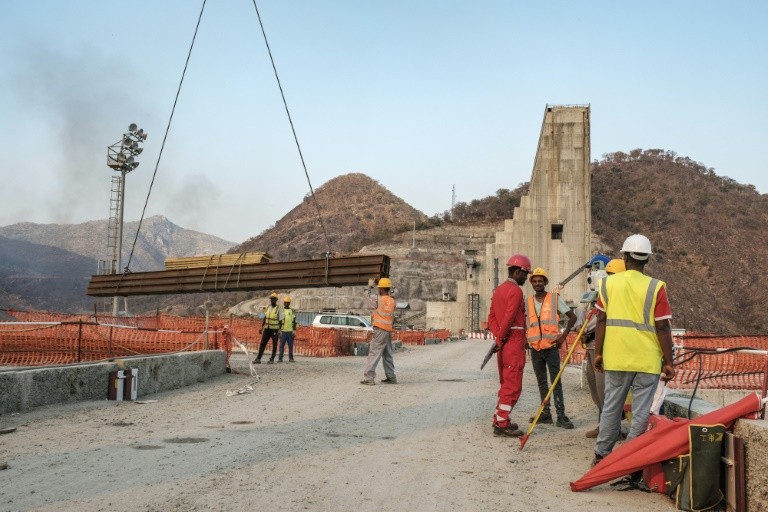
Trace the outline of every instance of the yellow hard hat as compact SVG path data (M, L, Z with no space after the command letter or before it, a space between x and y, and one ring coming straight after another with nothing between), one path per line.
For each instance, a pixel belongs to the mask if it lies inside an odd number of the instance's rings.
M379 280L378 284L378 288L390 288L392 287L392 283L390 278L384 277Z
M626 271L625 263L623 259L616 258L609 261L605 268L606 273L613 274Z
M287 297L284 297L283 302L286 303L291 303L291 298L289 296L285 296Z
M548 276L546 272L543 268L539 267L538 267L533 270L529 277L529 282L533 277L538 276L544 277L545 280L548 285L549 280Z
M276 299L278 298L278 294L273 292L270 296L270 299Z

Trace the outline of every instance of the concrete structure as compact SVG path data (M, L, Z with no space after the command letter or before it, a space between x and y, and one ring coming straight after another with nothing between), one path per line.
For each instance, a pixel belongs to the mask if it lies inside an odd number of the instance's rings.
M523 253L531 258L533 265L545 268L550 276L551 287L585 264L592 254L590 243L591 227L590 152L590 106L546 106L528 194L522 198L520 206L515 208L514 217L505 221L504 231L496 233L495 243L487 244L485 254L467 255L467 279L458 283L456 302L451 303L439 302L427 302L427 328L449 328L453 330L477 331L486 320L493 290L507 278L506 260L514 253ZM586 288L585 280L576 278L561 291L563 298L575 307ZM533 293L530 285L526 285L526 294Z
M224 351L200 351L120 359L108 362L79 364L54 367L13 369L0 372L0 414L23 411L40 406L73 401L106 399L109 385L109 373L116 370L132 368L138 368L138 396L140 397L209 380L226 372L226 355Z

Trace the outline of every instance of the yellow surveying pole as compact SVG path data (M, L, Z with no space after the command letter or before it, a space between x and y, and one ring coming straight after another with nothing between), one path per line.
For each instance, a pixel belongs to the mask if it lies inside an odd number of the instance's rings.
M558 373L552 383L533 420L526 434L520 437L520 450L522 451L529 437L534 429L545 406L549 401L551 395L575 349L581 339L589 320L594 313L594 309L590 310L585 319L572 346L569 350Z

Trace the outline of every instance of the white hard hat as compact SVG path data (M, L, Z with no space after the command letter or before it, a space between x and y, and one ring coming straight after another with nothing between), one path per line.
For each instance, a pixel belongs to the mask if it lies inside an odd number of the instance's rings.
M633 234L627 238L624 242L620 252L623 253L629 253L631 257L637 260L643 261L648 259L649 255L653 254L650 240L642 234Z

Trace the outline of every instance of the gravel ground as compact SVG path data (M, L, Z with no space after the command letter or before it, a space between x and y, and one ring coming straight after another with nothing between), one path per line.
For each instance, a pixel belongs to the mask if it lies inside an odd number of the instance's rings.
M488 343L477 339L422 347L409 347L395 354L398 385L360 386L365 358L297 358L298 362L256 366L260 378L233 374L181 390L139 398L150 403L96 401L39 408L29 413L0 416L0 427L18 427L15 432L0 436L0 462L9 466L0 472L0 510L115 511L259 510L282 511L558 511L562 510L617 511L675 510L667 496L636 491L619 492L606 485L584 493L571 493L568 483L580 477L590 466L593 443L583 435L595 426L596 414L586 389L580 389L580 372L570 367L564 374L567 412L577 428L569 431L550 425L538 426L521 452L518 440L492 436L491 421L498 385L494 361L481 373L479 365ZM540 403L530 366L526 367L523 396L512 414L523 430ZM253 389L240 394L227 394L251 384ZM240 357L232 366L246 369L246 360Z

